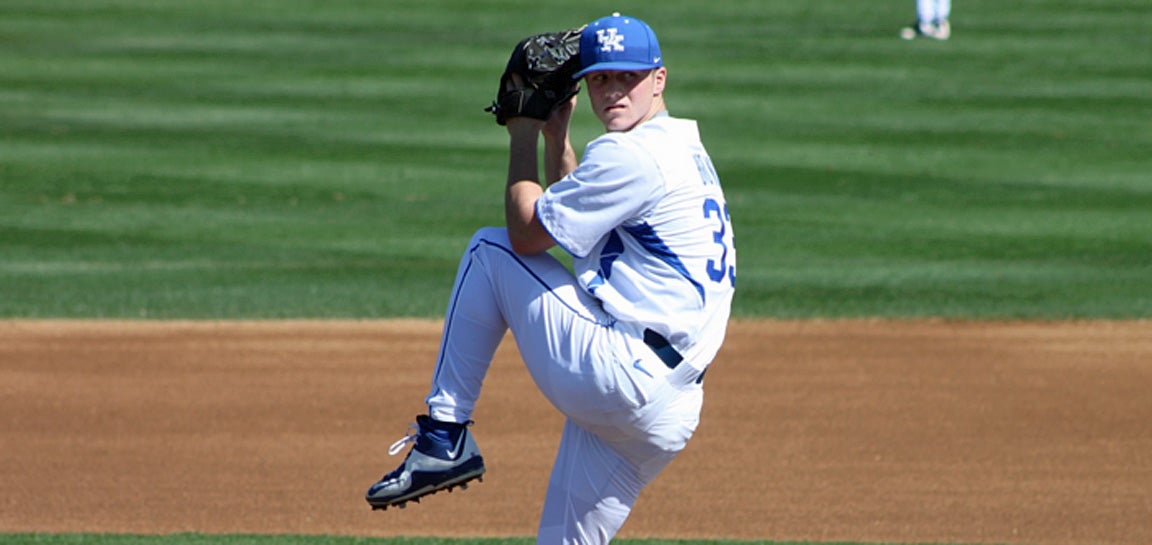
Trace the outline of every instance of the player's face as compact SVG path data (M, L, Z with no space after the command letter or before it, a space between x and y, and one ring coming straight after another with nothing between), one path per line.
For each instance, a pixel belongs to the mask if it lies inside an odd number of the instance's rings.
M603 71L590 73L584 77L593 110L608 132L618 132L627 131L658 113L663 107L660 98L665 86L666 71L663 67L652 70L620 71Z

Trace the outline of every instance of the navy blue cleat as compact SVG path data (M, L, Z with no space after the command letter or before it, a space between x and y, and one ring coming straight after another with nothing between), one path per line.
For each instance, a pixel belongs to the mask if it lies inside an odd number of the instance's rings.
M424 496L443 490L451 491L458 486L465 490L469 481L480 479L485 471L483 460L468 428L472 422L462 424L439 422L425 415L419 415L415 426L416 433L399 440L389 448L389 455L395 455L409 442L415 443L402 464L368 489L365 498L374 510L396 506L404 508L409 501L417 502Z

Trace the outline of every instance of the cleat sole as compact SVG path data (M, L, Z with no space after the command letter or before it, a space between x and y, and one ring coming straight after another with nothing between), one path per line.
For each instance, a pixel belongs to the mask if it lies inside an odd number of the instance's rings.
M408 502L418 503L421 498L431 495L444 490L451 492L453 488L460 487L462 490L467 489L468 484L472 481L482 482L484 470L481 466L480 472L469 473L461 476L451 481L439 485L435 487L429 487L408 495L389 500L379 501L367 500L373 511L380 510L386 511L388 507L395 506L405 510Z

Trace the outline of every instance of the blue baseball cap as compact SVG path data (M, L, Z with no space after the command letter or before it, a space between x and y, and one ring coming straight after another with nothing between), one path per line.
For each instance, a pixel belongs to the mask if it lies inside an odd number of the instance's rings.
M642 20L617 13L601 18L587 25L582 31L580 41L580 54L582 69L573 75L573 79L578 79L591 72L614 70L647 70L662 67L662 59L659 45L654 31Z

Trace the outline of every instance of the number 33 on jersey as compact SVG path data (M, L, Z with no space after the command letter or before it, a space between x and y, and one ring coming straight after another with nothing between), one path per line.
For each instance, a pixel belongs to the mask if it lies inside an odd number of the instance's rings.
M709 260L707 269L709 279L714 282L722 282L727 279L734 287L736 276L736 269L734 252L730 264L729 259L730 248L733 248L733 236L731 232L731 218L727 206L722 197L706 197L703 204L703 212L705 219L714 220L716 228L713 232L713 240L719 247L720 254L719 259ZM709 158L702 154L695 154L694 159L703 183L719 187L719 178Z

